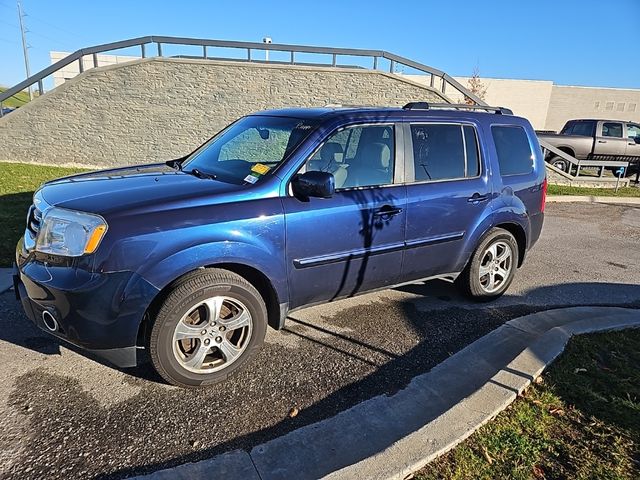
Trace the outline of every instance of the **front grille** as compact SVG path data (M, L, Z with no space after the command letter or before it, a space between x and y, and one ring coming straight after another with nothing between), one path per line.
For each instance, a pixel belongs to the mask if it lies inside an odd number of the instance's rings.
M42 217L42 213L33 204L28 211L27 222L27 227L28 231L32 233L35 238L40 229L41 225Z

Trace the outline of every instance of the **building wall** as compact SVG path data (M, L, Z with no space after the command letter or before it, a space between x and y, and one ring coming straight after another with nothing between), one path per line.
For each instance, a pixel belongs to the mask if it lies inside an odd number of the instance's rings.
M578 118L601 118L640 121L640 89L626 89L568 86L554 85L552 81L481 78L481 82L487 90L485 99L488 105L510 107L515 114L528 118L536 130L560 130L567 120ZM446 92L454 103L461 103L464 99L462 95L449 88ZM424 75L405 75L412 80L427 85L430 77ZM467 88L469 77L453 77ZM440 83L436 82L435 88L440 88Z
M65 82L57 88L0 119L0 160L62 164L74 163L102 167L161 161L185 155L239 116L258 110L292 106L321 106L332 103L399 106L418 98L433 102L447 101L436 92L417 83L387 73L358 69L257 64L223 61L153 58L89 70Z
M640 89L628 89L598 88L554 85L544 129L559 131L567 120L579 118L595 118L623 120L640 122Z

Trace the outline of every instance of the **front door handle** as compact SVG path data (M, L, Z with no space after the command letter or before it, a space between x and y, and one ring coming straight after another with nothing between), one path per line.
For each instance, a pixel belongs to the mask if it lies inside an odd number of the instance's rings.
M607 143L607 141L605 140L598 140L598 143Z
M384 205L375 211L373 215L374 217L379 218L388 219L392 217L401 213L403 208L396 207L391 205Z
M470 203L477 203L488 200L489 199L489 195L485 194L486 195L481 195L480 193L476 192L470 197L466 200Z

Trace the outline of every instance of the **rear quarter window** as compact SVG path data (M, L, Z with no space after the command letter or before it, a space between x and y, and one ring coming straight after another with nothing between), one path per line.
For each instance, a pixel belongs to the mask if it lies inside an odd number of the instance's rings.
M524 128L519 126L491 126L493 139L496 147L501 176L527 174L533 172L534 157L528 137Z

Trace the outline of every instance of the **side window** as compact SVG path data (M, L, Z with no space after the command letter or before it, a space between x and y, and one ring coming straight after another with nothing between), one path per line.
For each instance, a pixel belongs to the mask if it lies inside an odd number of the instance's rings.
M464 133L467 169L467 177L475 177L480 175L480 159L478 149L478 144L475 129L470 126L463 126Z
M583 121L585 122L577 122L575 125L571 134L574 135L593 136L593 122Z
M630 139L636 139L636 141L638 141L637 139L640 139L640 125L634 124L627 124L627 137Z
M610 137L623 138L622 131L622 123L613 123L605 122L602 126L602 136Z
M368 125L348 127L332 134L308 160L304 167L304 171L324 171L334 174L337 189L392 184L395 160L394 127L390 125Z
M496 148L500 171L502 176L525 174L529 173L533 171L533 162L534 156L525 129L519 126L491 126L493 138Z
M443 124L414 124L410 126L412 136L415 182L459 179L478 176L480 171L477 140L474 128L470 126Z

